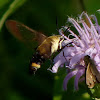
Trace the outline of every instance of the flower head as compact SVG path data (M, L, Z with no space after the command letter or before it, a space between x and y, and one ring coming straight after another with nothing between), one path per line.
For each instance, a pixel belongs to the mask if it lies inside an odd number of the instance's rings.
M65 37L61 28L59 31L59 32L66 40L62 43L62 47L63 45L65 46L63 50L54 58L54 66L52 68L52 72L55 73L56 73L59 67L62 67L62 65L65 65L65 67L71 70L66 76L64 80L64 81L63 85L64 89L68 89L67 88L66 84L67 86L68 81L71 77L75 76L74 86L77 91L78 89L78 83L80 78L82 81L81 75L82 77L85 73L85 68L88 66L85 66L84 57L84 56L88 55L94 60L97 67L98 71L100 71L100 26L99 26L95 15L88 16L87 13L83 12L79 17L77 21L74 19L69 17L68 20L74 27L77 30L78 34L77 36L71 29L70 29L66 26L64 26L65 30L66 28L70 34L68 37L66 35ZM71 35L75 38L71 39L69 38L70 35ZM95 23L94 25L91 19L92 19L96 22Z

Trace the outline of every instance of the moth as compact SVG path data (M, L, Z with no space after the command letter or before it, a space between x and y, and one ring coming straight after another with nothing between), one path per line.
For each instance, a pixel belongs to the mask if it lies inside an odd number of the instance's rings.
M38 45L37 50L36 48L36 53L34 54L33 55L30 61L30 65L29 67L30 73L35 73L37 69L41 68L41 64L44 63L45 60L50 58L53 53L62 48L61 44L64 40L64 39L61 35L57 35L51 36L48 37L40 32L37 31L32 29L21 23L14 20L9 20L7 21L6 22L6 26L9 32L13 34L15 37L21 41L22 41L27 44L28 44L28 43L32 45L33 49L34 48Z
M86 68L86 83L88 86L88 88L93 88L95 85L95 83L99 83L100 81L100 72L97 70L96 65L94 61L94 60L91 59L90 56L86 55L84 58L84 60Z

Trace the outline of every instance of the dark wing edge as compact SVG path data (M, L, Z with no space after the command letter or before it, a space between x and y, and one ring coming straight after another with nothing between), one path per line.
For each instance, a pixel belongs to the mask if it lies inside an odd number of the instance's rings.
M7 20L5 23L6 26L9 32L18 39L23 42L27 43L28 45L28 42L34 45L35 43L36 45L36 41L39 46L47 37L48 36L46 36L40 32L38 32L32 29L21 23L14 20Z

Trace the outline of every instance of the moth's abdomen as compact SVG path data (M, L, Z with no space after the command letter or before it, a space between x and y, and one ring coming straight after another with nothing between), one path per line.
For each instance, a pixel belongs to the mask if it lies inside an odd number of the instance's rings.
M39 52L36 52L32 57L30 61L29 70L30 74L32 74L36 72L37 70L37 69L41 68L41 64L45 61L45 59L42 55L41 56Z

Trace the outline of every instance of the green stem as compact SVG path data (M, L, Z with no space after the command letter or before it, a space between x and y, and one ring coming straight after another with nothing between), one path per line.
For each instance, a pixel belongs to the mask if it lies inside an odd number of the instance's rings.
M10 6L9 7L7 11L5 12L0 21L0 32L2 28L5 21L10 14L14 12L14 10L15 10L20 6L25 3L26 0L14 0ZM16 5L17 5L17 6L16 7Z

